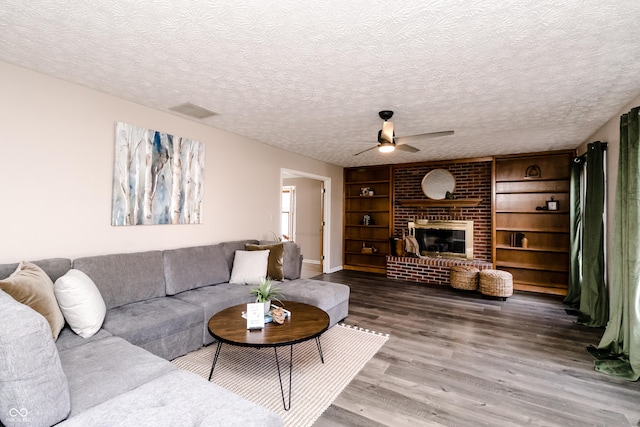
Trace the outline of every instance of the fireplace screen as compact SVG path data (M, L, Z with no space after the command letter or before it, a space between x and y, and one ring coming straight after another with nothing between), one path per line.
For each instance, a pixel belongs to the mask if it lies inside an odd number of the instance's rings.
M420 254L424 256L446 257L453 258L473 259L473 221L419 221L419 222L409 222L409 233L416 238L419 246Z

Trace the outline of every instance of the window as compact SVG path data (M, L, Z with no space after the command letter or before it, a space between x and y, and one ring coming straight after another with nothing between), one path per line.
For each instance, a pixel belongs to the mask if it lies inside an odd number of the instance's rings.
M281 205L282 212L281 213L281 233L285 240L295 241L295 186L284 186L282 190Z

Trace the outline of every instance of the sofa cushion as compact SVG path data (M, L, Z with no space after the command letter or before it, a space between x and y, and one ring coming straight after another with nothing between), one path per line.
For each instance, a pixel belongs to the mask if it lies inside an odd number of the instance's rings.
M104 300L107 310L124 305L166 295L162 255L162 251L150 251L126 254L113 254L80 258L73 261L73 268L83 271L91 278L98 288Z
M267 271L269 250L249 251L238 250L236 253L229 283L245 285L259 285L261 281L265 279L267 275Z
M258 240L239 240L237 241L232 241L224 242L220 243L226 258L229 271L233 270L232 269L235 256L235 252L238 250L245 250L246 244L258 244Z
M55 343L58 351L62 351L88 343L97 340L112 336L113 335L104 329L101 329L95 334L89 338L83 338L81 337L71 330L71 329L67 324L61 331L58 338Z
M350 292L349 286L343 284L321 281L310 279L298 279L291 281L285 281L279 285L284 300L288 300L306 303L316 306L326 311L343 302L349 300Z
M20 303L4 292L0 291L0 420L6 427L27 425L40 426L48 426L56 423L68 416L70 409L70 398L68 384L60 359L47 322L39 313Z
M250 288L245 286L240 286L236 284L225 283L212 286L204 287L181 293L172 297L200 307L203 311L204 315L204 319L202 333L202 339L204 344L208 344L214 341L208 331L208 321L214 314L228 307L239 304L253 302L255 301L255 297L250 294Z
M71 409L70 418L85 411L90 408L136 388L150 381L176 369L171 363L117 337L109 337L93 341L83 345L60 351L60 359L68 378L71 401Z
M66 273L71 267L71 260L67 258L51 258L42 260L30 261L34 264L41 268L50 278L53 282ZM19 263L15 263L11 264L0 264L0 279L6 278L18 268Z
M230 270L227 264L225 254L220 245L208 245L210 246L190 247L172 250L164 250L163 255L164 270L166 285L166 291L167 295L172 295L189 290L204 286L221 283L228 282L230 277Z
M119 307L108 311L103 326L107 331L132 343L146 348L146 344L187 331L195 327L198 331L204 322L204 315L201 307L170 297L159 297ZM203 344L198 335L196 349ZM192 350L194 346L190 345L187 351ZM184 354L182 351L177 354Z
M86 274L79 270L71 269L64 275L56 280L54 284L54 292L59 305L65 319L73 331L84 338L89 338L99 331L103 322L106 312L106 307L101 295L95 284Z
M267 276L273 280L278 280L280 281L284 279L283 259L284 249L284 243L276 243L274 244L257 245L249 244L246 245L246 250L250 251L265 250L269 250L267 272Z
M57 339L59 332L63 328L65 321L62 313L59 307L55 296L53 283L47 274L35 264L27 262L21 262L15 272L5 279L0 281L0 289L12 296L15 300L30 307L45 317L49 324L53 339Z
M129 426L143 427L172 426L192 427L203 426L247 427L275 427L283 425L282 419L272 412L247 400L188 371L176 370L161 376L135 389L111 399L60 424L61 427L106 427Z
M299 246L294 241L286 241L282 242L284 247L283 258L283 268L284 278L292 280L300 277L302 262L301 251ZM272 241L260 241L259 245L265 245L277 243Z

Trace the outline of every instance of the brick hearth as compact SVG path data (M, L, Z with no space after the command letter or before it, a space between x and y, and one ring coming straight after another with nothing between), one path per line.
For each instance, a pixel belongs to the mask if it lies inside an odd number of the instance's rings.
M475 267L481 270L492 268L492 263L481 260L464 260L460 259L429 257L423 258L387 256L387 277L401 280L432 284L445 285L449 285L450 267L462 265Z

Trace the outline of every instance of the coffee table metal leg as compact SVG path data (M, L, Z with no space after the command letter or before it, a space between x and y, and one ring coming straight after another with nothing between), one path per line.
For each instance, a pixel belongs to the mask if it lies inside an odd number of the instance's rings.
M216 350L212 364L211 371L210 369L209 381L211 380L212 376L220 351L222 345L222 341L218 341Z
M315 338L319 353L321 361L324 365L324 361L322 349L320 341L320 337L317 337Z
M274 347L275 356L277 367L280 385L283 404L284 410L287 411L291 408L291 390L292 378L293 356L293 344L290 347L289 373L289 380L288 401L288 405L285 400L284 388L282 382L280 366L277 350L277 347Z

